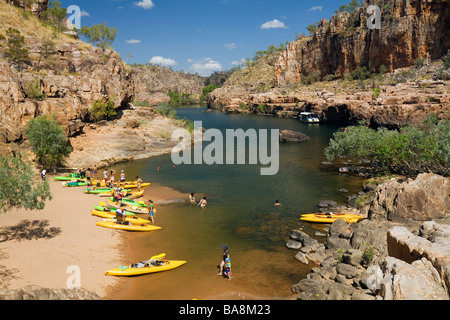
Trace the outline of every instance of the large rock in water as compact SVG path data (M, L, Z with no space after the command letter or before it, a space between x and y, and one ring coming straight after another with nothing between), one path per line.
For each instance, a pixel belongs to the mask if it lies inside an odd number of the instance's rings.
M279 139L281 143L290 142L303 142L309 140L310 138L306 135L300 132L289 130L281 130L280 133Z
M419 174L415 180L409 180L405 182L399 182L394 179L389 180L378 186L375 191L376 195L374 200L370 206L368 212L370 219L387 219L391 221L403 221L407 220L420 221L424 221L444 218L450 208L450 204L448 196L450 193L450 179L442 176L430 173Z

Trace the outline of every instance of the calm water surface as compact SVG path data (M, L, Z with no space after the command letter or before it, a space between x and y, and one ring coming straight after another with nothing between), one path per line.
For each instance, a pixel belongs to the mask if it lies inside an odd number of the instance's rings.
M230 298L230 293L239 293L245 297L280 298L292 297L291 286L304 278L311 268L298 262L294 257L296 252L284 247L291 230L301 228L312 236L317 229L324 227L298 221L300 214L316 211L318 202L323 199L331 199L344 204L348 194L360 191L361 179L331 171L322 163L325 159L323 151L331 137L338 127L302 123L297 120L245 114L234 115L213 111L206 112L206 108L187 107L177 109L178 117L203 122L204 128L231 129L289 129L303 132L311 138L308 142L280 144L280 169L276 176L260 176L260 165L180 165L173 169L170 155L166 155L119 165L116 170L126 170L128 177L140 176L146 181L176 189L184 193L195 192L199 201L201 195L207 196L208 206L204 209L186 204L167 206L158 206L154 221L164 229L155 232L127 234L129 255L131 260L123 263L135 262L163 252L171 259L187 260L187 264L172 271L132 278L120 278L121 290L113 294L113 299L149 299L153 300L208 299ZM229 281L217 275L217 266L221 260L222 244L227 244L230 248L233 278ZM275 200L279 200L283 206L274 207ZM341 188L348 189L348 193L339 192ZM161 165L161 172L155 169Z

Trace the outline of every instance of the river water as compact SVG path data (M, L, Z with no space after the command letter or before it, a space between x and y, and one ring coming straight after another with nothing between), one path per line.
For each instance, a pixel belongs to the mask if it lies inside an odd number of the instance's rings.
M300 229L313 236L322 226L299 221L300 214L316 211L319 200L330 199L344 204L348 194L360 192L362 179L331 170L321 162L326 161L323 151L333 134L339 127L314 124L305 124L293 119L284 119L248 114L226 114L201 107L185 107L177 109L177 117L201 122L205 129L216 128L223 132L227 129L288 129L302 132L311 138L307 142L280 144L279 172L272 176L261 176L260 171L261 165L187 165L183 164L173 168L170 154L118 165L115 170L126 170L128 177L141 176L144 181L157 185L167 186L185 193L195 192L198 201L200 196L206 196L208 201L206 208L183 204L167 206L158 206L154 224L162 226L162 230L148 233L129 233L124 247L129 251L129 263L139 261L160 253L166 253L167 259L186 260L186 265L172 271L119 280L120 291L113 293L113 299L134 299L163 300L251 298L286 299L292 298L291 286L305 277L312 266L305 266L294 258L296 252L285 247L291 230ZM217 265L221 262L222 244L229 245L232 263L232 280L228 281L217 274ZM273 206L277 199L283 206ZM341 187L347 189L347 193L340 192ZM160 165L161 171L155 170Z

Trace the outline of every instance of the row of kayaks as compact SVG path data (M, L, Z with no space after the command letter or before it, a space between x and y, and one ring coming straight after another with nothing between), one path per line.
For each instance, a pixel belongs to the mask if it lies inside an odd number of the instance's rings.
M95 188L107 188L111 189L108 184L103 181L95 180L89 182L89 181L82 179L76 179L78 180L74 180L63 182L62 184L67 187L71 187L92 186ZM138 188L138 184L137 181L130 181L126 182L120 182L114 183L115 186L120 187L124 189L133 189ZM150 183L141 183L140 188L144 189L152 184Z
M313 213L309 214L303 214L300 218L301 221L303 221L315 223L332 223L337 220L339 219L343 219L344 220L348 223L354 223L359 222L362 218L362 216L355 214L333 213Z

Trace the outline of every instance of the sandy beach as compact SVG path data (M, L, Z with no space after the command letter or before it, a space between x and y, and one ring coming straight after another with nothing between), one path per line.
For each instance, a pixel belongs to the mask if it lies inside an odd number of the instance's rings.
M83 288L97 293L103 299L111 289L118 285L119 279L105 276L103 271L124 264L122 243L127 239L128 233L99 227L94 223L100 219L90 214L90 210L102 200L98 195L83 194L84 187L64 187L61 182L55 181L51 176L47 176L53 197L42 211L13 210L1 215L2 221L0 225L0 266L3 270L0 274L0 283L3 288L18 289L31 285L37 285L44 288L57 289L65 288L76 283L74 279L79 279L79 285ZM152 199L156 200L184 196L169 188L155 186L146 189L146 193L151 190Z

